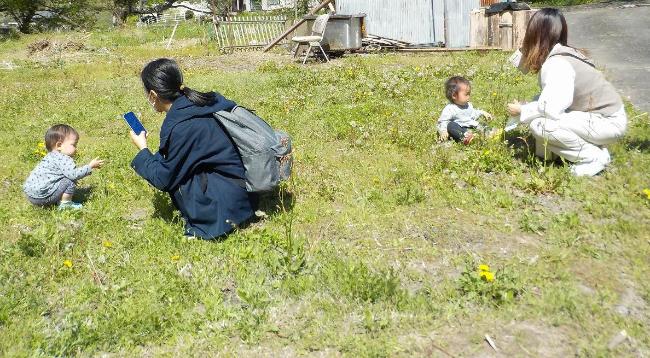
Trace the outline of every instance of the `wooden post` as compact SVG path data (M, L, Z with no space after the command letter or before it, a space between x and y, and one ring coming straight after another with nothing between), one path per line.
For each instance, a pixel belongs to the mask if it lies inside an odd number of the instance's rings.
M483 47L488 45L487 26L488 22L485 13L485 9L476 9L471 11L470 18L470 47Z
M176 23L174 27L171 35L166 46L166 49L169 49L174 36L176 31L179 24L179 21L176 21Z
M276 45L283 39L297 28L307 20L303 17L302 19L285 31L285 32L275 39L268 45L263 49L263 52L266 52L272 48ZM316 7L309 12L308 15L313 15L333 1L334 0L324 0Z
M504 50L513 50L513 18L512 11L507 11L502 13L500 18L499 25L500 47Z
M532 16L537 10L527 10L525 11L517 11L513 13L513 46L516 50L522 46L527 26L529 21Z

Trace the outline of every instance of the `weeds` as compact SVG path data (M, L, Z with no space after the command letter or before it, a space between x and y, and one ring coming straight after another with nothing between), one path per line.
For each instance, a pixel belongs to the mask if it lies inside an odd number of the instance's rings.
M501 306L513 302L523 293L524 289L518 276L513 269L506 267L499 270L492 271L488 265L483 264L477 265L472 262L468 262L458 281L458 291L469 301L477 301L483 304L497 306Z

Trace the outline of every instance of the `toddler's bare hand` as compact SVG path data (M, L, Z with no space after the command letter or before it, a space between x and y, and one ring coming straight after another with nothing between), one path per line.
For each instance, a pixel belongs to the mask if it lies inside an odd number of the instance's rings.
M100 167L103 166L104 162L104 160L101 160L97 157L92 160L91 161L89 164L90 167L94 169L98 168L102 168Z
M439 141L444 141L448 140L449 136L448 132L446 131L439 131L438 133Z
M491 120L493 119L493 115L488 112L484 111L482 111L482 114L486 119Z

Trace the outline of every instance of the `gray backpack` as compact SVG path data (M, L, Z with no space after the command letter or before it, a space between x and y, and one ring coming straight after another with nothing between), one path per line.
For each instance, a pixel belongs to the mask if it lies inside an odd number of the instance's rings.
M262 192L269 191L277 187L281 181L289 178L292 167L292 152L291 139L287 133L275 130L267 123L253 112L243 107L237 106L231 111L220 111L213 114L233 140L239 152L246 171L246 189L250 192Z

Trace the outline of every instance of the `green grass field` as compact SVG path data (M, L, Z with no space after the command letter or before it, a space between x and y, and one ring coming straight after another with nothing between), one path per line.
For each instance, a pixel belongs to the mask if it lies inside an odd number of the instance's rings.
M446 101L441 89L448 76L460 74L473 80L473 104L495 114L494 127L505 123L505 102L529 98L537 92L536 77L521 75L506 64L506 53L344 56L328 64L297 65L287 55L248 53L221 56L203 28L181 28L170 51L162 40L171 30L128 29L112 32L34 35L0 43L0 145L0 275L0 356L85 356L111 354L118 356L248 355L381 356L642 356L650 354L650 195L642 191L650 187L650 122L648 116L629 107L629 135L609 149L615 161L605 174L592 179L572 178L564 165L541 163L528 153L532 138L522 129L499 141L477 141L470 147L436 143L435 122ZM166 197L155 191L128 166L135 153L120 115L127 111L140 112L154 149L163 116L150 110L139 80L139 71L147 61L161 56L177 58L185 72L185 84L198 89L214 89L250 108L293 136L296 158L293 178L266 207L267 218L216 243L183 238L182 225ZM38 146L47 127L59 122L69 123L81 132L77 162L82 164L99 155L107 165L79 183L84 208L80 213L34 208L23 197L21 185L40 157ZM59 45L29 53L30 44L45 39ZM610 341L623 329L630 338L610 349ZM489 265L494 281L481 280L480 264ZM500 350L497 354L484 340L488 334Z

